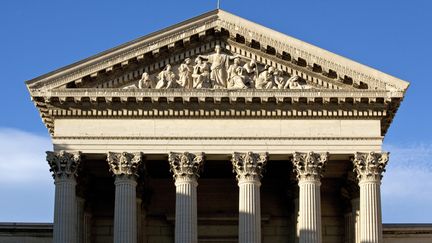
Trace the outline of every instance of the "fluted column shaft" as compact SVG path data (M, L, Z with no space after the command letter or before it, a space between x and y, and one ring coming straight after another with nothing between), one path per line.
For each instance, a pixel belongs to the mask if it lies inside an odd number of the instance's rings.
M188 242L193 243L198 243L197 226L197 186L198 184L196 180L192 178L179 178L175 180L176 192L176 196L175 231L175 243L184 243Z
M116 176L115 181L115 200L114 223L114 243L137 243L137 229L136 206L136 187L137 183L135 179L127 176Z
M314 180L300 180L299 183L299 212L300 216L299 223L300 236L299 243L317 243L322 242L321 219L321 209L320 188L321 182Z
M77 214L76 183L77 170L81 160L81 154L78 152L69 152L62 151L58 152L47 152L47 160L54 179L55 189L54 221L53 230L53 243L76 243L78 239L77 234Z
M55 181L55 198L54 215L53 238L53 243L75 243L77 240L77 207L75 190L76 184L75 178L57 178Z
M354 163L354 170L357 174L357 177L359 181L360 193L360 243L383 243L382 227L381 204L380 187L382 174L385 170L384 168L388 161L388 153L378 153L372 152L370 153L356 153L353 161Z
M197 210L197 187L198 185L197 180L203 164L204 162L204 154L202 153L194 154L186 152L184 153L169 153L169 161L171 172L173 172L173 177L175 181L176 193L175 233L175 243L198 243Z
M260 195L260 188L261 182L254 180L239 180L238 184L239 188L239 242L251 242L257 243L261 242L261 218Z
M297 175L299 190L299 243L322 243L321 211L321 204L320 191L322 172L324 166L327 160L328 155L327 153L319 154L311 152L307 153L294 153L293 160L294 170Z
M142 161L142 153L113 153L109 152L107 159L111 171L115 177L115 195L114 218L114 243L137 243L137 225L136 190L138 173L138 169Z
M263 169L267 162L268 154L264 153L260 154L250 152L246 153L234 153L232 157L233 170L235 171L238 182L239 190L239 243L261 243L261 216L260 193L261 180Z

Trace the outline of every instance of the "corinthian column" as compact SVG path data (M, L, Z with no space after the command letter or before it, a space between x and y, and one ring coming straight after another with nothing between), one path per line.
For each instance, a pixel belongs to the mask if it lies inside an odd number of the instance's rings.
M239 243L261 243L261 219L260 196L261 179L263 170L267 162L268 154L264 153L260 154L249 152L247 153L233 153L232 160L233 167L238 182L239 190Z
M53 243L76 243L78 239L77 236L77 211L76 188L76 181L77 171L80 161L80 152L72 153L61 151L59 152L47 152L47 160L50 166L55 182L55 197L54 218L53 239Z
M185 152L186 153L169 153L169 161L171 172L173 173L173 177L175 181L176 191L176 201L175 224L175 243L198 243L197 220L197 180L204 161L204 157L203 153L194 154Z
M382 227L381 204L380 187L382 174L385 170L385 167L388 161L388 153L379 153L372 152L368 153L356 153L353 160L354 166L354 171L356 172L360 188L360 242L369 243L383 243Z
M113 153L109 152L107 158L108 163L110 167L110 171L115 175L115 199L114 222L114 243L137 243L137 232L136 199L136 188L137 184L136 180L138 176L138 168L142 161L142 153Z
M299 186L299 243L322 243L321 218L321 206L320 191L322 172L324 166L327 160L328 155L327 153L319 154L311 152L307 153L299 153L295 152L293 158L294 171L296 172Z

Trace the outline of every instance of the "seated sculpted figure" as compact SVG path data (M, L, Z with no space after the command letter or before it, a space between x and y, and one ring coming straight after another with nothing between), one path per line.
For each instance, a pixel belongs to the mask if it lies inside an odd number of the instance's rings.
M149 89L153 87L153 85L149 75L147 72L144 72L142 75L141 79L138 82L138 88L141 89Z
M228 89L247 89L248 87L245 83L245 75L243 75L243 67L238 66L235 71L235 72L230 78L228 82Z
M190 65L191 61L190 58L186 58L183 63L179 66L178 70L179 76L179 80L178 82L180 86L187 89L191 89L193 86L192 73L192 69L193 69Z
M211 82L210 79L210 71L209 67L207 63L202 61L201 57L197 57L195 60L196 65L194 66L192 75L193 81L193 88L199 89L204 88L212 88Z
M286 86L287 83L284 76L283 75L283 71L279 69L276 69L274 73L274 82L276 86L274 88L280 89L284 89L288 88Z
M256 81L255 86L256 89L271 89L275 86L274 81L274 75L273 77L274 68L272 67L268 67L268 69L260 73Z
M247 74L247 75L245 78L245 83L249 88L253 88L257 79L259 74L258 67L258 66L255 60L251 60L250 62L245 64L243 67L243 72Z
M171 66L169 63L164 69L164 70L159 73L157 77L158 77L158 81L155 88L157 89L161 89L166 88L166 89L171 88L177 88L178 86L178 84L176 80L175 81L176 76L174 72L171 70Z

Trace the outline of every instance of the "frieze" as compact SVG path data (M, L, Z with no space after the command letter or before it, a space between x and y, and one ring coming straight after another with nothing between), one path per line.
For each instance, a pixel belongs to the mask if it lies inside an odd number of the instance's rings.
M188 57L184 59L175 71L171 64L167 64L161 72L151 76L148 72L144 72L141 78L137 83L125 86L124 89L203 89L228 89L232 90L251 89L269 90L274 89L284 90L282 89L299 90L309 89L313 88L309 85L297 75L291 75L281 69L259 63L253 59L244 61L245 57L238 55L232 55L224 53L220 45L216 45L213 53L206 55L201 54L196 56L192 65L192 59Z

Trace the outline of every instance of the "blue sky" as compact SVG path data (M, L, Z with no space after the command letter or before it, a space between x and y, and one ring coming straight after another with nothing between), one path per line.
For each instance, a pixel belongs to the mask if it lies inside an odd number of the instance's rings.
M48 222L52 220L53 198L53 185L44 157L44 151L50 150L50 139L24 85L25 81L128 41L211 10L216 7L216 0L152 1L103 1L16 0L3 2L0 11L0 58L2 93L0 97L3 111L0 118L0 195L4 195L0 201L0 221L39 221ZM432 212L428 206L432 201L432 184L430 179L432 175L432 154L431 103L428 95L432 88L432 81L428 79L432 65L431 29L432 17L432 1L420 0L407 1L389 0L377 1L373 0L353 1L333 0L321 1L317 0L301 1L269 0L265 1L251 0L222 0L222 8L232 13L344 56L410 82L411 86L386 137L384 148L393 153L383 181L383 222L432 222Z

